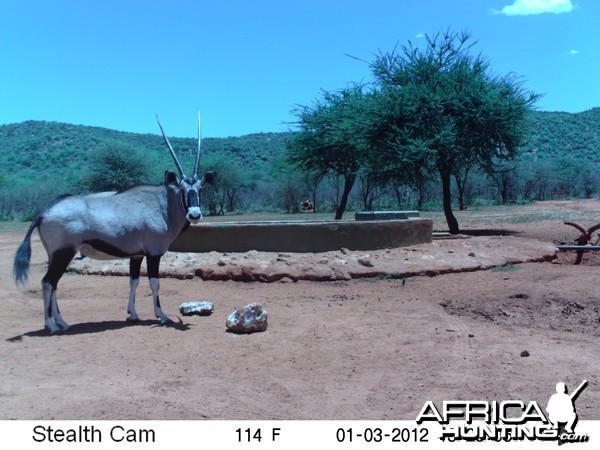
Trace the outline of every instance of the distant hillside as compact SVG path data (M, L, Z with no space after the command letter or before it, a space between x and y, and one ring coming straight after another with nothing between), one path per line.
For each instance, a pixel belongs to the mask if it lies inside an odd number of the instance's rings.
M534 153L541 157L573 156L600 163L600 108L594 108L580 113L550 112L535 112L531 114L532 125L528 144L522 149L527 153Z
M23 123L0 126L0 170L9 175L30 176L34 177L59 171L63 173L84 170L91 155L99 149L108 146L115 146L125 149L130 148L139 150L151 160L161 164L160 173L166 168L174 166L161 136L157 135L128 133L102 128L43 121L29 121ZM225 155L233 162L249 170L259 170L264 164L283 152L287 141L292 136L288 133L261 133L238 137L202 139L203 156L219 153ZM197 143L195 139L170 138L172 144L186 168L190 164L195 155Z
M34 177L56 171L78 171L85 167L90 156L101 147L113 145L140 150L154 161L173 166L160 135L127 133L103 128L39 121L29 121L23 123L0 126L0 166L5 175L18 174ZM530 136L523 150L525 154L534 154L539 157L550 158L567 155L600 163L600 107L580 113L550 112L532 112L531 117L532 123ZM219 153L226 155L231 161L248 170L261 170L265 164L285 152L286 144L291 138L292 133L262 133L228 138L204 138L203 143L204 156ZM192 158L196 147L195 139L172 138L174 148L185 162Z
M29 121L23 123L0 126L0 221L20 218L31 219L42 204L52 197L65 192L86 192L95 188L84 183L95 156L108 150L116 153L129 152L135 166L141 154L146 164L144 182L159 183L165 169L176 169L160 135L127 133L102 128L40 121ZM589 197L600 194L600 107L576 114L561 112L531 112L530 134L519 160L507 171L492 179L481 171L472 173L465 193L468 203L507 201L526 201L556 198ZM262 133L230 138L205 138L200 170L215 170L221 174L219 188L211 189L213 211L294 211L300 201L314 195L325 205L335 205L339 195L335 179L324 180L315 191L306 179L281 163L288 143L293 137L293 133ZM360 185L354 189L353 206L357 208L414 208L417 195L409 189L402 200L388 188L378 190L377 203L361 204ZM172 143L186 171L191 169L195 155L196 139L172 138ZM438 179L432 179L425 188L423 199L433 205L439 202Z

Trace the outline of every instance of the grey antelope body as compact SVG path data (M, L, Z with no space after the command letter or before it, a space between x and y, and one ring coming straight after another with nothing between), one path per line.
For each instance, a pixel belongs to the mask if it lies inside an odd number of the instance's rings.
M63 320L58 307L56 293L58 282L79 249L86 256L99 259L118 258L130 258L130 292L127 310L129 315L128 320L137 321L138 317L135 308L135 292L138 285L142 260L146 256L148 277L153 296L155 316L164 324L171 321L161 310L159 298L159 267L160 259L178 235L192 223L198 222L202 216L200 208L200 189L207 184L212 184L216 178L216 173L208 171L200 181L197 177L200 149L200 135L193 177L186 177L161 125L161 131L181 175L180 181L174 172L166 171L163 186L137 186L118 193L99 193L83 196L62 196L52 201L42 209L29 227L23 242L16 252L13 269L16 283L21 284L27 280L31 253L30 238L36 227L49 258L48 270L42 280L45 326L53 333L64 331L70 326Z

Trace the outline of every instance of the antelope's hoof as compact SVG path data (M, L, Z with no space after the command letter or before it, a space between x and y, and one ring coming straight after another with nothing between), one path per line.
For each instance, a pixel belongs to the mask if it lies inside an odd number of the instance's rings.
M163 325L170 325L174 323L171 319L167 317L162 317L164 318L160 318L160 324Z
M49 334L52 335L61 335L64 330L60 327L53 321L46 321L45 324L45 329L48 330Z
M127 317L126 320L127 323L135 324L139 323L139 318L137 317Z

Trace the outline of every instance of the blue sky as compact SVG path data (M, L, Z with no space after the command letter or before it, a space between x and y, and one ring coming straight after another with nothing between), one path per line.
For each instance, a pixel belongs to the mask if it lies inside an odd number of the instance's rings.
M347 53L370 62L375 54L392 50L397 43L424 41L423 36L451 27L456 31L468 29L479 42L475 50L487 57L495 74L513 72L522 77L526 89L545 95L537 104L539 110L578 112L600 105L600 1L592 0L239 0L167 0L0 0L0 125L28 120L46 120L105 127L124 131L159 134L154 115L158 113L169 136L192 137L196 132L196 112L201 111L204 137L237 136L250 133L288 130L295 117L290 113L296 104L311 104L323 90L340 89L353 82L370 80L368 64L348 57Z

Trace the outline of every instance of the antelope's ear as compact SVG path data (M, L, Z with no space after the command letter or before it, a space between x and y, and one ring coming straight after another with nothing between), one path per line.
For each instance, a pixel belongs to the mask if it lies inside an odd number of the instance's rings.
M213 185L216 181L217 177L217 173L213 171L211 171L205 173L201 181L201 187L205 187L207 185Z
M179 181L175 173L167 170L164 175L164 182L166 187L178 188L179 186Z

